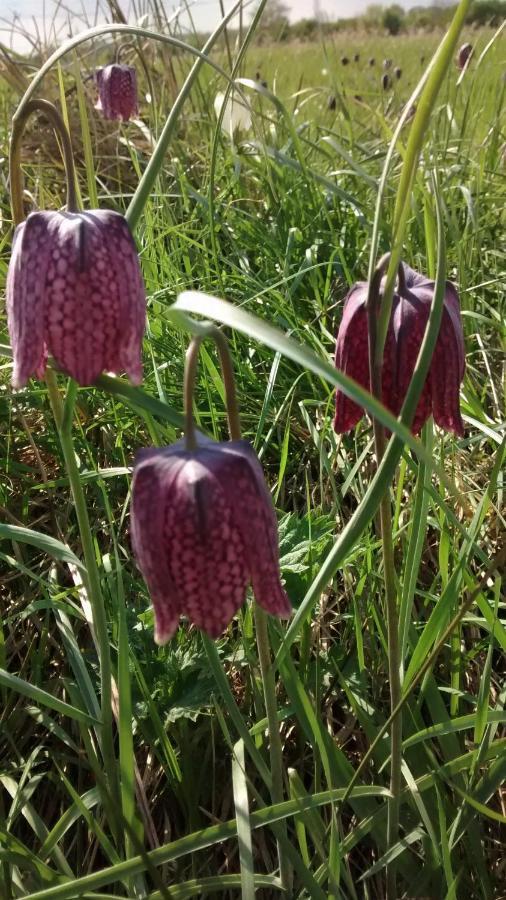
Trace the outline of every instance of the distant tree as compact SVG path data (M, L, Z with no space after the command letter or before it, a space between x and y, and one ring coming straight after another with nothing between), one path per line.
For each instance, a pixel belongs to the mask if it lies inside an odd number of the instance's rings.
M268 37L273 40L283 40L288 36L290 28L289 17L290 7L281 0L268 0L265 6L260 20L259 31L260 37Z
M305 18L296 22L290 26L290 36L302 40L314 40L317 32L323 26L314 18Z
M467 21L482 25L489 25L496 28L506 17L506 3L495 0L483 0L473 5L467 17Z
M400 31L404 23L404 10L399 5L393 5L384 10L382 21L383 27L392 35L397 35Z
M366 26L375 28L381 26L384 13L384 7L379 4L372 4L367 7L363 17L363 20Z

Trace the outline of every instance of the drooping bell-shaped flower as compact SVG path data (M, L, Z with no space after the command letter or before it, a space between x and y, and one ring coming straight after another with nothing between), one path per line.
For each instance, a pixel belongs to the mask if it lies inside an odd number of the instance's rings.
M16 229L7 278L7 315L14 360L12 383L15 388L23 387L31 375L43 378L48 354L52 355L60 368L82 385L92 384L103 371L118 373L125 371L134 383L140 383L142 376L141 347L145 324L145 293L136 247L126 219L116 211L94 210L80 213L34 212Z
M181 615L186 615L190 621L214 638L221 634L245 599L247 586L251 583L256 601L270 614L287 618L291 612L291 605L280 582L276 516L259 461L249 444L243 439L219 444L200 437L196 449L190 452L181 441L169 447L140 450L135 463L132 493L131 524L132 544L138 563L151 593L155 616L155 641L163 645L175 632Z
M456 60L456 64L459 69L462 70L464 69L467 63L473 52L473 46L469 43L464 43L459 49L457 53Z
M404 265L405 287L398 287L393 299L392 311L385 346L382 373L382 397L384 405L397 416L400 412L412 377L434 297L435 283ZM465 371L464 343L458 295L453 283L446 281L442 320L430 367L414 417L412 429L416 435L432 413L437 425L462 436L464 429L459 404L459 390ZM359 282L352 287L346 298L336 343L335 366L370 391L368 355L368 328L366 307L368 292L368 282ZM336 395L335 432L342 433L352 429L362 417L364 410L338 390Z
M214 109L216 117L219 117L224 105L223 116L221 122L222 129L227 135L231 136L238 131L247 131L251 128L252 122L250 110L240 96L231 93L225 103L225 94L221 92L217 92L214 102Z
M98 100L95 108L100 111L105 119L127 121L134 116L138 115L137 77L135 67L116 63L98 69L95 74L98 91Z

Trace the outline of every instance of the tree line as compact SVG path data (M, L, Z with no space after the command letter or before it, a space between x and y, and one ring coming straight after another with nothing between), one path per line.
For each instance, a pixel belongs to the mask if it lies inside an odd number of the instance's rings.
M270 0L262 17L257 37L261 41L311 40L319 35L343 31L355 30L376 32L381 31L394 35L419 30L429 31L446 28L453 17L457 3L438 3L428 7L415 6L407 11L397 4L386 6L379 4L370 5L364 14L351 18L341 18L333 21L314 18L306 18L290 24L289 7L280 0ZM481 0L473 4L466 18L467 24L475 27L488 26L497 27L506 17L506 2L502 0Z

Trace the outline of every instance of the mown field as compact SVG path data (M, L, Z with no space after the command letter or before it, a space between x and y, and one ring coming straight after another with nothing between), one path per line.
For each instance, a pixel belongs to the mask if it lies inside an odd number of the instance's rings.
M390 752L389 642L387 636L381 546L368 492L376 471L370 419L342 437L332 431L335 385L317 362L331 362L345 294L355 281L366 279L375 227L378 257L391 249L394 205L413 120L405 123L396 142L379 212L376 205L383 166L400 115L443 35L341 35L322 45L220 46L211 57L242 83L252 125L231 135L218 128L213 101L227 82L204 65L177 117L167 153L134 231L149 300L142 390L110 377L78 392L73 432L75 457L86 500L105 613L112 675L113 760L108 754L101 707L101 667L92 608L74 561L84 553L60 440L43 380L13 394L5 310L0 311L0 437L0 898L215 897L379 898L392 897L495 899L505 896L505 606L500 584L504 545L506 88L505 34L482 29L459 36L475 45L473 61L462 77L452 62L435 98L409 201L402 259L434 279L444 237L447 276L459 286L467 368L460 396L466 435L459 439L427 424L417 445L405 446L392 478L379 483L391 501L402 686L402 776L397 839L387 842ZM250 601L222 636L214 642L184 622L165 648L154 645L151 598L131 554L129 509L133 457L141 446L172 444L181 434L183 363L192 325L184 308L176 315L171 307L184 290L196 290L230 301L223 321L233 355L243 433L259 454L278 514L281 570L296 617L295 626L269 618L270 642L277 661L270 671L282 752L282 798L273 791L265 699ZM139 70L140 120L119 125L99 119L90 73L115 53L102 39L80 44L48 72L36 94L55 101L69 122L83 207L126 211L192 63L187 53L142 38L140 57L131 46L124 57ZM47 125L31 120L22 146L27 209L60 209L65 201L64 175L55 138ZM0 278L3 293L12 240L7 168L10 119L40 59L4 66L0 89L0 155L2 163ZM197 426L216 440L227 440L223 385L213 347L206 342L201 352L195 407ZM386 91L380 82L385 57L402 70ZM200 295L193 313L215 316L209 301ZM349 541L345 529L363 510L365 519ZM350 781L378 735L350 793Z

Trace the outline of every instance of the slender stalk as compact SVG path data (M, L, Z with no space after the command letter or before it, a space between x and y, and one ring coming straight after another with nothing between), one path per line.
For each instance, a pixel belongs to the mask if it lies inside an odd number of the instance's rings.
M392 234L392 251L389 263L379 324L376 351L377 358L381 361L389 322L395 282L403 248L403 241L411 208L412 191L418 169L419 160L438 94L452 60L471 0L460 0L449 28L442 41L425 79L409 134L396 195ZM389 167L391 156L388 152L385 167ZM392 140L392 150L398 134L397 130ZM376 208L376 219L379 219L380 207Z
M271 800L273 805L284 802L283 770L283 752L279 728L275 681L275 671L271 654L267 621L267 616L263 609L255 601L254 611L256 639L262 679L269 738L269 748L272 784L271 789ZM287 891L291 891L292 876L290 863L278 839L277 845L280 868L280 878L283 889ZM280 823L283 836L287 838L286 820Z
M241 440L241 429L236 394L233 367L227 339L221 330L212 323L203 323L200 327L200 333L192 339L186 354L184 376L184 392L185 440L187 450L194 450L197 446L195 427L193 416L193 397L200 345L206 337L212 338L217 346L225 389L229 432L231 440Z
M114 746L113 731L110 647L105 607L86 502L75 455L72 434L72 425L78 384L70 378L66 399L63 406L56 380L55 372L47 369L46 380L51 406L58 427L61 445L75 507L86 568L85 586L92 610L93 623L97 644L100 668L101 688L101 747L104 766L104 775L110 796L115 802L117 798L116 761Z
M242 0L237 1L205 43L202 52L192 67L176 98L155 148L130 203L126 213L126 217L132 231L135 231L136 226L160 171L169 144L177 125L182 107L190 93L196 78L208 54L214 45L217 39L230 20L236 13L238 8L241 4Z
M384 494L379 507L379 514L384 568L385 602L386 606L389 683L390 687L390 710L395 710L401 700L400 657L398 607L392 529L391 501L388 489ZM370 285L367 303L370 381L372 394L381 402L382 396L382 356L378 361L376 349L381 278L390 260L390 254L385 254L378 263ZM401 782L402 745L402 717L400 713L393 721L390 735L391 753L390 787L391 795L388 802L387 837L387 851L398 841ZM373 426L376 460L379 467L384 455L386 444L384 427L377 419L373 419ZM396 900L396 865L392 860L386 866L387 900ZM403 292L405 287L402 263L399 268L399 293Z
M232 361L227 339L219 328L211 323L206 323L200 327L200 333L192 339L186 355L184 381L185 442L188 451L196 450L197 442L193 414L193 397L199 350L202 342L206 337L210 337L215 341L219 354L226 395L226 403L230 436L232 440L241 440L240 419L237 402ZM267 616L260 606L254 602L254 613L257 647L264 693L264 699L268 726L271 773L271 798L273 805L284 801L282 747L279 729L274 669L270 646L267 623ZM281 846L282 841L277 840L281 884L287 891L291 884L291 868L288 857ZM282 836L287 839L286 821L279 824Z
M51 406L58 431L75 506L87 572L85 585L92 609L93 622L98 648L101 678L101 745L105 775L113 808L118 798L112 720L111 689L111 666L110 649L105 608L94 550L93 541L84 494L76 461L72 438L72 423L78 384L70 380L66 400L63 405L54 370L47 368L46 381ZM27 101L14 117L10 149L10 180L13 221L16 226L24 219L23 196L23 179L21 165L21 143L28 117L35 113L43 115L50 123L61 142L67 185L67 211L78 211L74 163L70 135L60 114L54 105L47 100L35 99Z
M32 114L37 113L45 117L51 124L57 136L60 140L66 175L67 193L67 210L72 213L78 210L75 176L75 169L70 136L62 117L56 107L47 100L35 99L24 104L22 111L13 118L9 164L10 178L11 204L14 224L17 225L24 220L23 193L23 180L21 164L21 142L28 119Z
M501 575L506 563L506 545L504 545L477 582L475 587L446 628L432 650L405 689L399 702L386 721L380 728L350 780L340 801L343 807L348 800L360 776L386 733L396 719L400 715L403 708L424 676L431 668L451 635L472 607L490 577L497 573Z

